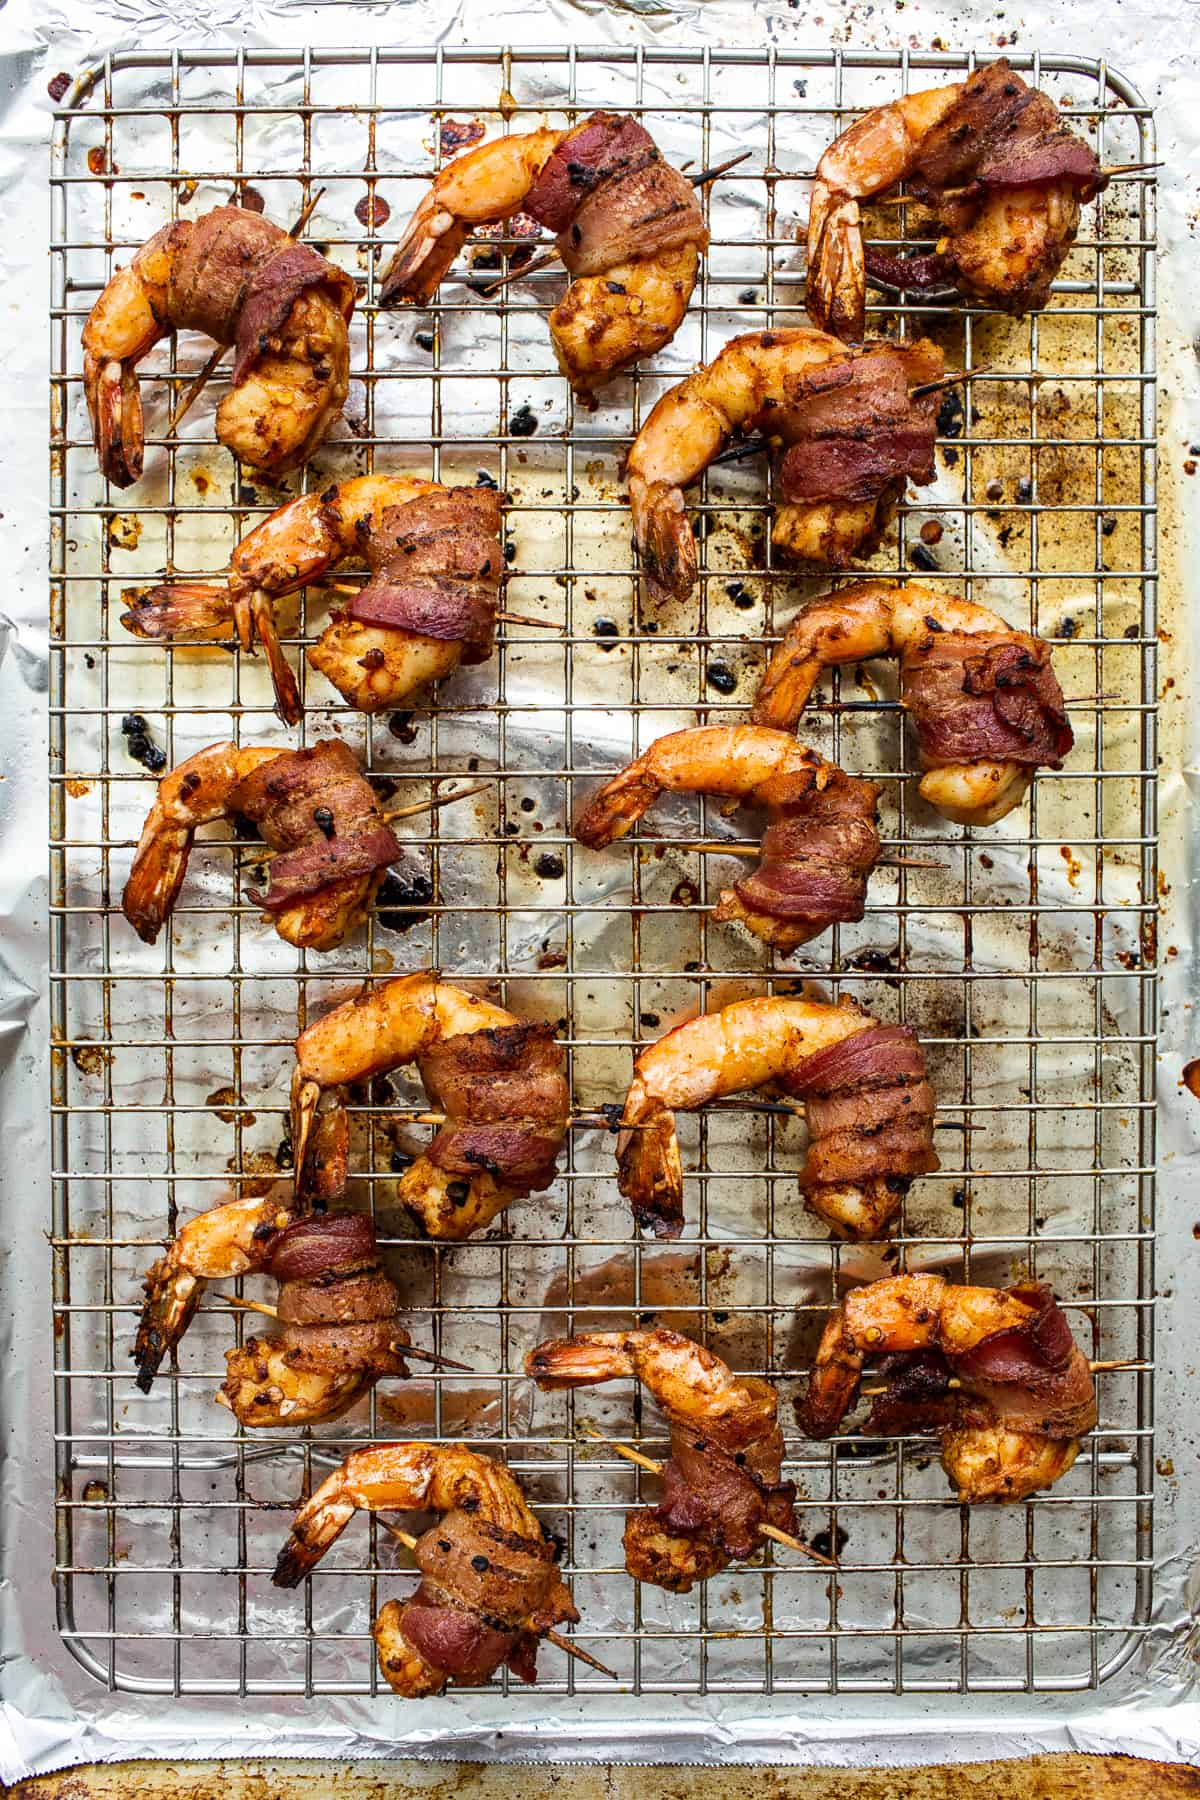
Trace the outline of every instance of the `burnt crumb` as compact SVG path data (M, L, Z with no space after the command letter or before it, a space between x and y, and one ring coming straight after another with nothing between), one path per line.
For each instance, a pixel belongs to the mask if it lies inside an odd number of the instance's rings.
M504 558L506 565L511 565L516 558L517 550L515 542L510 539L506 539L503 546Z
M470 1192L469 1182L459 1180L448 1182L446 1189L446 1196L455 1207L460 1207L468 1200Z
M729 695L735 692L738 685L738 674L723 661L715 661L708 664L706 671L706 683L721 695Z
M951 389L946 394L939 408L936 422L938 435L942 437L959 437L962 433L964 422L964 410L961 395L957 390Z
M474 1570L479 1573L484 1573L491 1567L488 1556L481 1554L477 1554L471 1558L471 1565Z
M140 714L132 713L124 716L121 722L121 729L126 741L126 748L130 757L144 766L149 772L157 774L166 768L167 760L165 752L153 741L146 719Z
M1111 537L1117 528L1118 520L1114 515L1106 515L1102 518L1101 525L1101 529L1103 537Z
M538 421L532 410L531 406L526 401L510 419L510 434L516 437L530 437L538 431Z
M612 280L607 280L605 284L607 292L615 296L624 296L628 293L624 285L619 282Z
M433 352L435 345L435 334L429 330L421 330L414 333L414 343L422 350L426 352Z
M661 1024L660 1015L652 1011L646 1011L639 1014L640 1023L643 1027L651 1029L656 1028Z
M451 156L465 146L478 142L485 135L485 128L481 120L459 121L449 118L441 122L439 136L442 156Z
M652 1311L642 1311L637 1315L639 1324L645 1326L653 1326L655 1319L655 1313Z
M397 1149L392 1152L390 1163L391 1173L401 1174L407 1171L413 1164L415 1160L413 1155L402 1149Z
M1055 635L1061 640L1070 640L1079 636L1082 628L1079 622L1072 617L1067 616L1062 620Z
M870 949L866 949L856 953L847 959L847 966L859 971L886 977L896 975L897 964L893 957L898 953L898 946L891 952ZM897 979L885 980L884 985L897 989L900 985Z
M1004 491L1002 482L997 478L988 482L985 491L985 497L991 502L1002 500Z
M908 547L908 560L913 567L926 572L939 570L940 565L930 549L924 542L918 541Z
M755 603L754 596L749 592L741 581L736 580L726 584L726 594L736 607L742 610L751 609Z
M294 1160L293 1146L290 1133L282 1138L275 1153L275 1162L280 1171L292 1168Z
M958 465L960 458L960 453L955 447L948 447L943 453L944 460L947 467L952 468Z
M485 470L478 470L474 487L498 492L498 482Z
M684 879L679 882L674 889L671 896L671 905L678 907L689 908L697 904L699 897L698 889L691 880Z
M355 218L369 231L383 227L390 219L391 209L386 200L373 192L360 197L354 208Z
M1029 477L1023 477L1018 480L1016 491L1016 500L1018 504L1023 505L1031 504L1033 499L1033 483Z
M61 101L71 84L71 77L65 72L61 71L47 82L47 92L56 103Z
M540 878L548 880L557 880L562 878L564 873L564 865L561 857L552 853L544 852L536 858L534 865L535 872Z
M738 299L739 303L747 306L757 304L758 298L757 291L753 288L747 288L738 293Z
M514 837L519 834L519 825L515 822L507 820L503 822L502 829L505 836Z
M335 825L332 813L327 807L321 807L314 810L314 822L328 842L335 836Z
M536 967L540 970L547 970L560 967L565 967L567 963L567 956L562 949L545 948L536 959Z
M536 803L531 797L527 796L521 800L520 805L522 812L529 813L533 811Z
M722 1310L720 1311L714 1311L711 1316L714 1323L721 1324L728 1322L729 1312Z
M838 1558L848 1541L848 1530L838 1525L835 1536L827 1529L820 1531L811 1538L811 1548L821 1556ZM839 1456L844 1451L839 1450Z
M410 745L416 741L419 732L413 723L413 713L409 711L398 711L390 715L388 722L389 732L402 743Z
M452 1548L451 1541L444 1539L438 1539L438 1545L439 1551L443 1554L450 1554Z
M606 617L595 619L592 627L593 635L602 639L616 639L619 634L617 625L615 621ZM614 644L610 643L602 646L607 652L613 648Z
M1126 640L1137 640L1140 636L1140 627L1135 623L1125 628L1123 635Z
M807 94L807 80L798 78L793 81L793 87L795 92L799 98L805 98Z
M480 766L479 758L474 756L468 759L467 768L468 772L477 772Z
M376 903L376 916L379 924L386 929L402 933L426 921L430 915L427 908L435 893L431 879L422 872L404 880L390 872L379 887Z
M956 1189L951 1196L951 1203L954 1208L965 1211L966 1205L966 1195L964 1189Z

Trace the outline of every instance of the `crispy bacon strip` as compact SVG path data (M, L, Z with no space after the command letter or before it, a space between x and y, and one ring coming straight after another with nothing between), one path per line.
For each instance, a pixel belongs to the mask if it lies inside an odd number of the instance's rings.
M280 1284L277 1306L280 1329L275 1337L290 1365L298 1370L315 1373L407 1376L409 1371L399 1351L409 1338L399 1325L400 1296L380 1264L373 1221L362 1213L306 1218L284 1229L274 1247L268 1270Z
M696 192L684 176L663 160L653 140L641 125L628 116L597 111L560 142L541 171L525 203L525 212L556 233L557 249L572 277L598 275L629 261L692 244L703 250L709 241Z
M806 372L788 393L786 434L789 445L780 470L785 501L802 505L834 500L859 503L877 498L894 485L898 494L908 479L922 486L935 478L936 396L910 397L910 389L942 376L942 352L925 339L910 346L875 346L856 356Z
M561 1054L550 1025L524 1023L454 1036L434 1044L418 1058L421 1077L431 1102L444 1110L448 1117L426 1153L436 1166L465 1176L485 1170L521 1197L551 1185L567 1125L570 1103Z
M768 805L770 822L762 840L762 863L736 884L735 894L749 911L784 921L803 920L818 930L836 922L857 921L863 917L868 878L881 852L874 816L880 787L851 776L832 765L823 765L816 779L806 773L773 777L754 796ZM720 905L714 916L725 916Z
M373 577L346 607L347 616L362 623L402 629L428 637L462 642L464 664L485 662L493 652L496 608L505 567L499 496L488 489L440 489L384 512L379 527L363 544Z
M799 1185L812 1196L819 1188L862 1184L876 1178L885 1180L893 1191L903 1195L917 1175L936 1171L941 1164L933 1147L932 1124L937 1100L926 1078L923 1054L915 1033L907 1027L875 1026L801 1061L780 1083L790 1095L805 1101L811 1142Z
M917 731L922 769L989 759L1058 769L1075 741L1047 643L1019 631L992 634L948 632L933 627L905 656L901 665L901 692Z
M350 748L333 738L301 751L284 753L257 768L233 790L228 809L254 823L275 854L270 865L270 885L265 892L249 891L251 899L273 913L339 880L369 874L397 860L403 848L381 817L373 789L364 777Z

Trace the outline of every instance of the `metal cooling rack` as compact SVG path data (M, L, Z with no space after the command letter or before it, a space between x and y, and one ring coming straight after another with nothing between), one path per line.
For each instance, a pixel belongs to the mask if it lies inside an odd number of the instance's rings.
M633 844L590 856L568 837L578 788L665 729L742 714L768 646L807 584L771 567L762 466L713 470L701 495L704 574L695 601L660 612L636 603L616 460L657 394L739 329L799 318L796 233L815 156L857 110L971 65L958 55L544 49L129 53L96 68L58 111L52 162L51 944L58 1624L75 1657L109 1689L173 1694L364 1693L378 1689L369 1619L386 1594L407 1587L386 1532L359 1519L304 1593L280 1596L267 1578L293 1502L352 1443L428 1430L505 1451L565 1544L587 1644L639 1692L957 1693L1093 1689L1122 1666L1148 1627L1151 1559L1155 951L1153 177L1123 176L1091 207L1049 310L1028 322L874 295L876 328L937 334L951 367L989 365L942 417L941 480L910 505L876 567L950 585L1054 636L1079 742L1068 766L1000 828L961 832L921 808L888 672L834 676L802 728L827 756L883 781L886 842L942 866L877 873L867 917L781 964L705 918L726 870L686 847L733 827L700 803L660 809ZM413 1339L465 1357L481 1372L377 1390L368 1410L316 1433L245 1435L210 1398L241 1320L208 1305L147 1400L127 1361L141 1272L177 1221L279 1172L290 1040L307 1015L364 975L432 965L562 1024L578 1107L621 1096L635 1048L684 1011L805 977L920 1029L941 1101L943 1171L909 1195L897 1253L984 1282L1027 1268L1054 1282L1091 1354L1137 1365L1100 1378L1101 1421L1068 1479L1020 1508L957 1509L926 1442L806 1444L782 1410L805 1530L840 1548L837 1578L784 1552L726 1572L686 1599L635 1588L622 1571L620 1525L642 1479L579 1427L661 1448L661 1422L620 1388L533 1401L519 1371L524 1349L550 1330L655 1317L698 1332L740 1369L801 1370L840 1282L884 1271L873 1253L828 1243L798 1206L791 1126L753 1110L683 1121L690 1224L679 1246L632 1243L606 1136L575 1130L557 1185L464 1247L411 1240L389 1207L393 1113L419 1090L373 1091L357 1110L363 1180L412 1308ZM97 478L80 391L79 328L104 279L159 223L242 193L284 224L323 186L310 234L364 281L346 423L303 478L311 485L377 467L470 480L482 470L512 494L510 606L559 629L509 628L494 662L445 683L436 707L367 722L310 680L306 735L340 730L410 797L472 766L496 773L495 799L434 813L410 843L436 894L404 933L382 920L328 958L287 951L239 896L237 839L208 834L157 951L138 945L117 910L131 847L153 789L124 746L122 716L140 711L170 761L227 734L282 742L261 665L232 652L138 644L117 623L123 585L220 569L233 542L281 498L241 473L211 435L216 381L174 438L164 420L208 346L168 342L144 363L148 476L124 496ZM751 160L705 192L713 243L686 325L664 356L613 389L598 415L577 414L555 370L542 316L563 283L551 269L489 301L452 279L426 314L377 313L380 261L441 155L440 121L482 119L489 133L600 105L643 113L671 160L699 169L749 145ZM1154 158L1151 113L1103 61L1013 56L1112 163ZM544 1649L542 1690L608 1688ZM293 657L325 604L310 590L288 638ZM354 207L377 195L391 222L359 227ZM884 236L911 224L894 209L875 219Z

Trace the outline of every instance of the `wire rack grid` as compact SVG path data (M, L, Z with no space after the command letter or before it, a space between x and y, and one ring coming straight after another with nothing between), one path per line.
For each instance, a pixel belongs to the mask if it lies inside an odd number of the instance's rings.
M878 870L866 916L780 962L706 918L729 865L691 846L741 829L700 800L664 805L631 843L597 855L574 845L568 823L589 781L668 728L742 716L771 643L809 583L772 566L769 474L760 461L711 471L696 497L703 571L694 600L654 610L636 590L618 460L655 398L738 330L801 319L797 231L819 150L860 110L969 68L963 55L549 49L132 53L107 59L58 110L52 162L51 969L58 1622L75 1657L109 1690L220 1695L377 1692L369 1621L406 1562L377 1521L358 1521L301 1595L278 1595L267 1579L291 1503L354 1443L416 1432L476 1438L507 1456L556 1531L584 1620L576 1635L638 1692L972 1693L1094 1689L1128 1660L1150 1620L1155 976L1153 180L1123 175L1092 205L1047 311L1027 322L893 293L874 297L872 329L937 337L951 367L988 367L941 411L938 482L909 502L874 565L973 596L1051 636L1079 741L1063 773L1041 775L1027 806L989 832L948 827L920 804L894 687L879 667L831 678L801 729L829 757L884 784L884 842L933 866ZM507 626L495 660L391 718L350 715L300 658L328 601L307 590L284 639L307 691L303 741L338 731L404 800L472 771L495 777L489 794L413 824L402 883L357 939L326 956L281 946L240 892L254 852L224 827L201 834L181 903L156 950L136 943L119 913L120 890L152 786L129 752L144 722L170 764L217 738L286 743L260 663L225 647L138 644L118 624L124 586L221 570L234 542L284 497L236 466L211 433L219 377L175 434L165 422L208 346L167 340L142 365L148 472L127 495L97 477L82 401L79 329L103 282L158 225L236 195L285 224L321 189L309 235L362 280L347 417L289 493L375 469L494 482L510 496L508 606L548 627ZM766 1111L717 1109L682 1124L690 1219L678 1246L634 1242L603 1132L575 1130L557 1184L461 1247L418 1240L394 1206L391 1159L419 1090L399 1078L355 1097L357 1181L411 1308L413 1338L470 1362L477 1375L426 1374L318 1432L244 1434L211 1398L242 1322L210 1297L151 1396L137 1394L127 1358L143 1269L185 1216L287 1176L286 1087L295 1030L363 979L427 965L560 1026L577 1108L620 1098L634 1051L676 1018L750 991L844 994L920 1031L940 1101L942 1172L912 1190L890 1254L831 1243L798 1203L796 1127ZM655 1488L586 1431L662 1449L663 1423L623 1389L538 1399L520 1375L523 1351L549 1332L643 1319L694 1332L739 1369L790 1378L805 1368L827 1307L847 1281L882 1273L899 1259L986 1283L1025 1269L1053 1282L1090 1353L1132 1365L1101 1378L1101 1423L1064 1481L1018 1508L956 1508L927 1441L805 1443L782 1410L806 1533L839 1553L838 1577L778 1550L681 1598L633 1586L621 1566L623 1511ZM518 234L488 238L422 314L380 313L376 285L396 228L463 131L516 131L598 106L643 114L669 158L697 170L747 147L750 159L704 192L712 243L687 320L667 352L610 388L596 414L577 410L553 366L543 317L564 279L549 269L486 299L478 289L530 248ZM1104 62L1014 56L1110 163L1154 158L1150 111ZM606 1684L545 1650L541 1687L574 1693ZM919 242L922 218L907 207L875 215L879 235Z

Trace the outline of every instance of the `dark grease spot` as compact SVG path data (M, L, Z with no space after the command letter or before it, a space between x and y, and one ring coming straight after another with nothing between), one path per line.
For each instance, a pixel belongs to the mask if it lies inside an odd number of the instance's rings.
M405 932L429 919L428 905L434 898L433 882L425 874L419 873L405 879L389 873L379 888L376 901L376 914L379 924L390 931Z
M848 1531L843 1527L837 1526L835 1541L828 1529L818 1532L811 1540L811 1548L821 1556L838 1558L848 1541Z
M411 744L416 741L418 734L417 728L412 724L413 716L412 711L397 711L389 717L388 725L389 733L405 744Z
M556 880L561 879L564 873L564 867L562 859L558 855L548 852L544 852L536 858L534 865L535 872L539 877L549 880Z
M517 437L530 437L538 431L538 421L527 401L517 411L510 420L510 434Z
M604 617L594 620L592 628L594 636L604 639L615 639L619 634L616 622L608 618ZM607 651L614 647L611 643L601 646Z
M684 879L679 882L674 889L671 896L671 905L679 907L691 907L697 904L699 897L697 888L691 881Z
M414 341L418 348L426 352L432 352L435 347L435 337L433 332L429 330L421 330L414 333Z
M167 759L165 752L152 740L147 722L142 715L134 713L123 716L121 728L126 740L126 749L131 758L140 763L151 773L159 773L166 767Z
M935 556L925 543L919 541L909 546L908 553L909 561L913 567L923 571L937 571L940 566Z
M937 416L937 433L943 437L957 437L962 435L964 419L963 405L961 396L957 390L951 389L946 394L939 408Z
M644 1011L639 1016L641 1025L646 1028L656 1028L661 1024L660 1015L652 1011Z
M706 672L706 680L708 685L723 695L730 695L737 689L738 677L735 671L722 661L709 662Z
M384 226L390 218L390 206L380 195L369 193L361 197L354 207L355 215L359 222L369 230Z
M749 592L741 581L734 581L726 584L726 594L740 610L750 610L755 604L754 596Z

